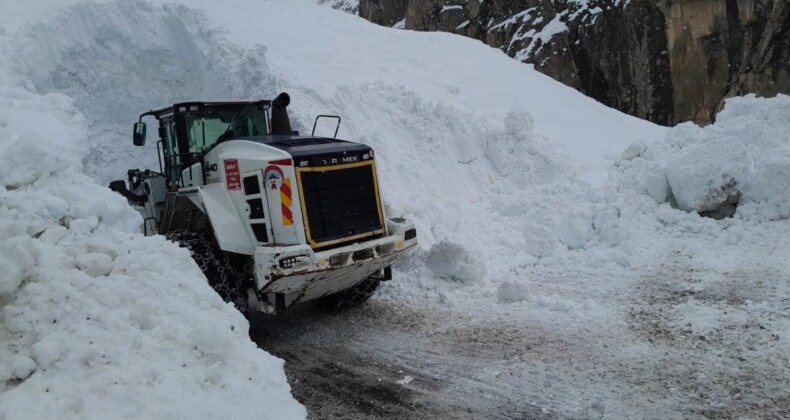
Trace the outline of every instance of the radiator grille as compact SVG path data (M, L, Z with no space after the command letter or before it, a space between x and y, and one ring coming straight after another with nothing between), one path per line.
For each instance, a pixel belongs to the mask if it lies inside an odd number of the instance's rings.
M383 232L383 224L376 183L375 168L372 161L359 164L303 169L299 169L299 181L308 239L311 245L315 248L345 243L354 240L378 234Z

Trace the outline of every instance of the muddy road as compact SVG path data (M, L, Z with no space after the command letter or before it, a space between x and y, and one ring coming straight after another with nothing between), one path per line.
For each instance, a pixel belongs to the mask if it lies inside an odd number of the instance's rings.
M457 324L457 320L441 319L448 314L435 314L402 304L375 299L357 308L339 313L308 304L293 308L276 318L257 317L252 321L251 335L260 347L286 361L286 371L294 396L307 407L311 418L453 418L468 419L491 418L515 419L534 418L556 418L548 410L522 400L519 390L496 379L500 373L486 367L501 365L502 346L507 338L486 337L473 330L447 329L448 323ZM506 341L513 354L523 352L523 343Z
M352 310L334 312L306 303L276 317L257 316L252 319L250 335L261 348L285 360L285 369L295 398L305 405L311 418L483 419L615 418L790 418L790 354L783 327L790 319L781 273L730 273L696 293L692 289L705 274L687 265L688 256L673 250L658 265L628 281L628 286L584 296L611 310L577 311L538 306L537 312L493 308L478 314L442 305L405 303L378 296ZM552 293L580 296L575 286L552 289ZM688 307L701 309L704 318L689 317ZM705 329L692 323L717 321L717 328ZM742 296L765 302L756 314L753 301ZM551 284L551 279L541 278L542 284Z

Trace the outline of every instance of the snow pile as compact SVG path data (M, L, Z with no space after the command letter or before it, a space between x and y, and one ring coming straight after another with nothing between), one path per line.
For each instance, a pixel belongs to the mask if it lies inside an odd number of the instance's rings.
M503 116L501 125L456 107L425 100L418 94L402 87L376 83L353 87L340 87L327 103L345 118L340 137L357 139L370 145L377 151L379 176L389 215L404 215L417 223L421 248L397 268L406 270L393 285L397 289L384 289L383 294L393 293L422 299L426 296L446 297L449 289L455 296L447 302L459 302L459 296L489 294L504 281L517 281L516 268L550 260L562 261L569 252L602 246L600 257L616 265L628 265L627 257L611 245L621 245L618 211L606 203L600 193L578 178L578 170L570 165L572 161L547 139L536 134L533 120L527 111L512 110ZM325 106L320 102L307 106L294 102L294 117L305 120Z
M129 141L129 124L139 112L182 99L270 98L279 90L287 90L292 96L291 114L295 128L308 132L317 113L336 113L344 118L338 137L368 143L376 150L383 194L390 215L402 215L416 221L421 247L402 267L402 282L384 289L382 295L448 298L448 303L495 293L503 282L519 282L524 270L539 264L562 264L579 251L591 250L592 259L606 266L629 266L627 237L619 209L593 187L605 184L612 158L640 137L648 144L662 137L665 129L614 111L508 58L504 53L469 39L441 33L412 33L375 26L357 17L319 6L313 1L237 2L231 7L206 1L193 4L198 10L175 4L138 6L124 2L92 2L64 5L44 23L21 27L9 36L15 70L32 76L36 88L44 92L67 92L88 120L91 155L85 164L92 175L105 181L119 178L134 161L156 168L154 144L133 150ZM456 251L448 250L444 244L456 244ZM41 44L41 50L20 47ZM452 295L441 289L452 286ZM189 75L178 76L187 67Z
M222 30L214 26L202 13L181 5L173 4L161 7L139 2L83 2L71 5L66 2L59 2L48 11L52 16L42 22L32 22L8 34L7 53L9 64L16 73L27 75L38 93L59 92L69 96L88 121L89 156L84 161L85 172L104 183L123 178L130 165L151 168L158 168L157 155L153 148L134 147L129 136L130 125L140 113L182 100L217 99L250 95L249 91L260 85L269 86L271 96L276 89L263 61L263 52L250 54L222 41ZM26 10L17 12L21 17L31 12Z
M690 123L682 124L670 130L665 140L650 146L635 144L625 152L619 164L625 178L641 178L634 186L661 202L674 199L678 208L688 211L707 212L716 211L727 205L737 205L737 216L746 220L765 221L790 218L790 185L787 181L790 176L790 96L782 95L768 99L752 96L729 99L724 109L718 116L715 124L703 128Z
M293 399L283 371L283 362L258 349L249 339L247 321L211 289L187 251L159 237L143 237L139 232L141 217L119 196L82 174L81 160L87 155L87 122L68 97L61 94L39 95L28 90L29 82L12 78L0 69L0 265L0 415L1 419L58 418L302 418L306 410Z

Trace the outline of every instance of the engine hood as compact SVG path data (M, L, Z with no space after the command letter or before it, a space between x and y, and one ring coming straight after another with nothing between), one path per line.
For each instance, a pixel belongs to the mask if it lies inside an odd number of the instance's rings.
M264 144L284 151L293 157L295 166L326 166L358 162L372 158L371 146L333 138L291 135L269 135L271 136L243 137L234 139L254 142Z

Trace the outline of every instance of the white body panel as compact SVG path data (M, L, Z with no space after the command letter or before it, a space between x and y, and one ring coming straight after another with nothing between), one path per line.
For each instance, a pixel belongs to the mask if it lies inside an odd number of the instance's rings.
M231 200L239 211L241 219L245 219L250 210L247 200L258 197L257 193L250 196L245 194L243 183L244 177L259 175L259 186L263 195L266 224L269 232L269 243L275 242L282 245L305 243L304 227L301 217L301 209L298 197L298 190L295 186L296 179L292 163L275 165L291 183L291 205L289 206L292 217L292 225L284 223L279 188L273 192L265 182L266 169L270 166L270 162L285 161L292 162L290 155L284 151L264 144L242 140L236 140L218 145L205 156L207 185L221 185L226 188ZM239 180L229 182L228 178L229 174L225 167L234 163L238 165ZM268 244L265 242L258 242L249 227L245 226L252 241L258 245Z
M181 176L182 187L199 186L203 186L203 171L201 163L198 162L183 170Z
M243 222L231 198L223 184L212 184L199 188L198 195L206 212L210 219L215 236L222 250L250 255L254 252L255 247L246 228L247 223Z

